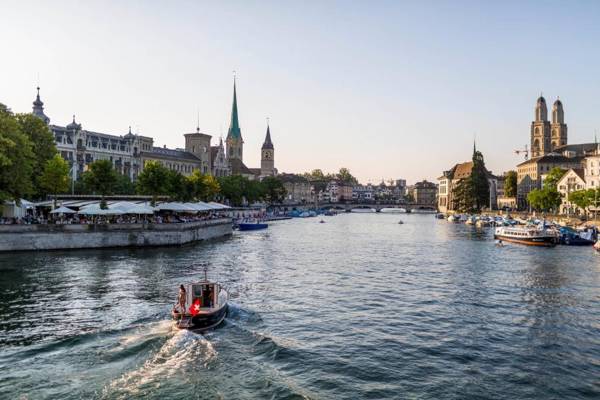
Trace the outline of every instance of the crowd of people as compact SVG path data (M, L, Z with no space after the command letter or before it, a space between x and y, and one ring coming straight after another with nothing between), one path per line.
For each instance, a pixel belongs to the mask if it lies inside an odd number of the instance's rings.
M49 214L46 216L29 214L22 217L16 217L10 218L0 217L0 225L20 225L43 224L53 224L57 225L72 224L132 224L141 223L150 224L181 223L203 221L226 217L228 213L218 212L211 212L199 214L179 214L171 213L148 215L132 215L128 214L120 215L109 215L97 216L73 214L57 215Z

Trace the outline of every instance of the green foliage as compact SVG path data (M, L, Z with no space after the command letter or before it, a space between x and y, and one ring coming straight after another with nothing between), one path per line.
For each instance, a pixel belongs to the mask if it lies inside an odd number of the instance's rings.
M328 182L336 178L336 176L331 174L324 174L321 169L315 169L310 172L308 172L301 175L306 178L312 185L316 193L322 192L326 189Z
M166 193L171 199L176 201L187 202L191 201L194 197L194 191L192 186L192 182L180 173L176 171L172 170L167 170L167 182Z
M152 204L156 204L156 199L158 195L162 195L167 193L170 187L168 180L169 174L169 170L163 166L159 162L151 161L146 163L142 171L138 176L137 181L137 190L139 194L150 195L153 197Z
M18 200L33 192L32 173L33 173L34 155L32 149L32 145L27 135L23 133L17 119L7 107L0 104L0 200L11 199Z
M488 172L485 165L482 153L478 151L474 151L472 160L473 164L470 176L461 180L456 186L453 192L453 205L454 209L460 212L479 212L484 207L489 205L489 198L490 194L489 189Z
M553 169L549 171L544 180L543 187L556 190L558 182L563 176L567 171L558 167L554 167Z
M536 210L550 212L557 212L562 201L562 197L560 193L557 189L557 183L567 171L558 167L554 167L545 177L542 189L535 189L528 193L527 200L531 207Z
M204 192L201 194L200 199L206 201L214 201L216 197L220 192L220 186L218 180L214 176L210 175L204 175L203 179L204 185Z
M101 195L104 201L104 196L112 194L117 185L118 175L114 169L112 163L108 160L97 160L91 164L88 171L82 176L86 187L90 190Z
M358 184L358 180L351 174L349 169L342 167L339 171L336 177L341 181L344 183L351 185L356 185Z
M518 172L510 170L506 175L504 183L504 188L505 196L508 197L516 197L517 193L517 173Z
M243 202L244 196L244 192L247 185L248 179L239 175L232 175L234 176L219 177L218 182L221 188L221 194L223 198L228 199L230 203L234 206L241 206Z
M595 208L597 204L600 204L600 188L595 190L593 189L581 190L569 193L568 201L574 204L578 207L586 211L589 211L588 208L594 206Z
M114 189L114 193L124 195L134 195L136 192L136 187L128 176L123 174L117 173L117 178Z
M488 172L485 165L482 153L476 150L473 155L473 167L471 172L470 181L472 200L474 204L473 211L479 212L483 207L489 206L490 198L490 191L488 177Z
M535 189L528 193L527 200L532 208L541 211L556 211L561 203L561 194L554 188L549 187L545 187L541 189Z
M69 177L69 165L59 154L55 154L53 158L47 160L44 166L43 171L38 180L42 193L47 194L60 194L68 191L70 182Z
M52 159L57 153L54 137L47 125L39 118L31 114L17 114L16 119L20 127L21 132L26 135L32 145L33 159L32 166L33 172L32 181L34 185L34 191L36 195L40 195L44 194L44 190L41 186L40 178L48 160Z
M281 180L275 177L270 176L264 178L261 182L263 192L265 201L271 204L276 203L281 203L285 198L287 192Z

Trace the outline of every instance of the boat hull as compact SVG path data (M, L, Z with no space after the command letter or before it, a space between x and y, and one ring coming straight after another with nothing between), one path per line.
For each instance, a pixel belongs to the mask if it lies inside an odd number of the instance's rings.
M240 231L249 231L266 229L268 228L268 224L256 223L239 223L238 227Z
M177 321L175 326L179 329L184 329L196 331L203 331L215 328L223 322L227 314L228 308L228 304L225 304L224 306L213 312L200 314L194 316L186 315L181 318L179 313L175 311L172 312L173 318Z
M544 247L552 247L556 246L556 238L552 236L543 237L523 238L518 238L510 236L495 234L494 238L499 240L526 245Z

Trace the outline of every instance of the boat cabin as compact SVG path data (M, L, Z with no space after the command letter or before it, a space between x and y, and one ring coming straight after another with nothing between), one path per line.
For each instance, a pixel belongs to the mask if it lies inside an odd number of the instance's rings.
M221 307L223 300L221 295L221 288L219 284L205 281L202 282L194 283L184 285L186 292L186 314L189 313L193 315L216 308Z

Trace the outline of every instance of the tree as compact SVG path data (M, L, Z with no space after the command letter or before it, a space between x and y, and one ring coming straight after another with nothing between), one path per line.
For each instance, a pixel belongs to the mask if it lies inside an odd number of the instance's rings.
M54 194L54 195L68 191L69 187L69 165L58 153L52 159L47 160L42 173L39 178L39 188L43 193Z
M117 179L114 190L114 193L124 195L132 195L136 193L136 188L134 184L128 176L124 174L117 173Z
M490 201L490 191L488 177L489 173L486 169L483 156L481 152L474 150L473 158L472 159L473 165L470 177L469 176L471 193L473 204L473 211L479 212L484 207L489 205Z
M116 186L118 180L117 173L114 169L111 161L107 160L97 160L91 164L88 171L83 177L86 186L95 193L99 193L102 197L101 204L101 208L105 209L106 207L105 196L112 194Z
M191 182L186 179L181 173L174 170L167 170L166 175L167 175L166 192L172 200L180 201L184 202L188 202L194 198L194 196L191 185Z
M158 195L163 195L167 193L169 188L168 185L168 176L169 170L156 161L149 161L144 166L144 168L137 178L137 190L139 194L150 195L152 196L152 205L155 205L156 201Z
M284 199L287 193L287 192L281 180L275 177L270 176L264 178L261 182L263 195L266 201L271 204L276 203L281 203Z
M504 186L505 197L516 197L517 193L517 172L512 170L508 171L505 177Z
M239 175L220 177L217 179L221 189L221 194L225 199L229 200L230 204L234 206L241 206L243 202L244 194L245 189L247 185L247 179Z
M32 176L34 159L31 142L26 135L22 133L20 126L16 118L8 108L4 105L0 103L0 201L10 199L18 201L33 191Z
M46 165L47 161L52 159L57 153L54 136L44 121L32 114L17 114L16 119L20 127L21 132L27 136L32 146L33 158L32 167L33 171L32 182L34 186L34 191L36 195L42 195L44 191L41 187L40 176Z
M204 191L201 196L201 200L208 201L213 201L220 192L220 187L219 183L215 177L211 175L204 175L203 179L204 187Z
M349 169L342 167L339 171L337 175L337 178L344 183L351 185L356 185L358 184L358 180L351 174Z
M562 197L560 193L557 189L557 184L566 171L560 168L555 167L547 174L544 180L542 189L537 189L533 190L528 194L527 199L532 208L542 211L557 211L562 201Z
M542 211L556 211L561 203L561 194L554 188L545 188L539 189L535 189L528 193L527 199L532 208Z
M479 212L484 207L489 205L489 198L490 194L488 177L489 173L486 169L482 153L474 149L472 160L472 164L471 174L467 177L460 180L453 191L453 208L458 211L463 212Z

